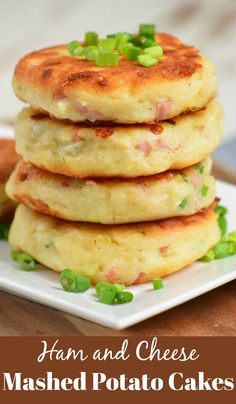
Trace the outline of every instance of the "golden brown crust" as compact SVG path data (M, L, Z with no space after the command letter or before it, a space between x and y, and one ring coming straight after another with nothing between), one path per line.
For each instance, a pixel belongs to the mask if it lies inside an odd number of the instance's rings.
M160 80L176 80L193 75L201 66L201 57L196 49L190 46L185 45L179 40L171 35L165 34L158 34L157 38L164 49L164 56L156 66L147 69L136 62L121 58L118 66L102 68L97 67L94 62L90 62L82 59L76 58L66 54L66 45L55 46L30 53L20 60L15 69L15 78L28 81L37 86L50 88L53 92L55 98L62 99L66 94L67 89L75 87L79 89L106 93L117 89L122 90L122 87L128 88L132 91L147 84L145 83Z
M6 139L0 139L0 183L4 183L9 177L15 166L17 161L18 161L19 157L15 151L15 142L14 140Z

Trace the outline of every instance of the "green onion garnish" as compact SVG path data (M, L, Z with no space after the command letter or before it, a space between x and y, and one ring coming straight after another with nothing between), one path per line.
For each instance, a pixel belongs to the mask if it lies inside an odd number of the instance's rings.
M221 240L212 248L208 251L206 255L201 258L200 261L210 262L211 261L215 259L219 259L227 257L236 254L236 231L229 233L229 236L225 235L227 230L227 221L225 217L227 210L226 208L218 204L214 210L219 215L218 220L218 224L220 228L221 232Z
M152 283L153 283L153 289L156 290L162 289L164 287L163 282L164 281L160 278L156 278L158 279L154 279Z
M93 32L87 32L85 35L85 40L83 44L76 40L69 43L67 47L69 54L75 57L85 56L86 59L90 61L96 61L97 66L116 66L119 62L119 54L124 55L129 60L133 61L138 60L139 64L145 67L155 66L163 54L163 49L157 41L155 37L155 24L141 24L139 28L139 34L135 35L125 32L120 32L113 34L107 35L107 37L99 40L97 33ZM91 47L98 47L96 48L89 48Z
M236 231L229 233L228 236L228 240L233 241L236 243Z
M92 61L96 60L96 58L98 54L99 50L98 52L98 47L94 45L92 45L85 48L84 49L84 56L85 56L87 60Z
M152 55L143 54L139 56L138 55L138 60L139 64L145 67L151 67L156 65L158 61L157 58L150 56Z
M68 292L76 292L77 286L76 277L74 273L70 270L68 269L64 269L61 273L60 278L60 282L63 289Z
M158 45L158 44L155 39L145 39L143 43L143 48L147 48L152 47Z
M200 174L203 174L204 170L204 166L200 164L200 165L197 166L196 169Z
M220 205L217 205L214 210L219 215L218 220L218 224L220 228L221 232L221 234L223 237L226 233L227 229L227 221L225 217L226 213L227 213L227 209L224 207Z
M143 41L141 37L139 36L134 36L132 40L130 41L129 42L135 46L139 47L143 47Z
M140 24L139 29L139 35L142 36L151 36L155 35L155 32L156 28L155 24Z
M187 205L188 201L187 198L184 198L179 204L178 206L182 209L184 209Z
M96 60L96 64L99 66L114 66L118 65L119 59L119 54L115 52L102 51L100 50L97 55Z
M146 54L158 59L162 57L163 55L163 48L159 45L156 46L148 47L145 49L144 50L144 54Z
M98 34L94 32L87 32L85 35L85 44L89 46L92 45L97 45L98 43Z
M105 287L101 288L99 295L99 302L105 304L111 305L115 304L115 300L116 298L117 292L115 287L109 286L111 287Z
M214 210L214 211L220 215L221 217L221 215L225 215L227 212L228 211L227 208L226 208L221 205L217 205Z
M119 46L124 44L128 42L129 42L129 41L132 37L132 35L128 33L124 33L120 32L115 35L116 41L116 47L119 48Z
M96 291L98 295L99 299L99 302L111 305L117 303L126 303L130 302L133 298L132 292L128 292L124 291L125 287L125 285L121 284L112 284L106 281L101 281L97 283L96 287Z
M31 271L35 270L36 266L36 262L29 254L23 253L19 253L16 258L16 260L20 269L24 271Z
M82 47L81 43L79 41L75 40L74 40L70 42L67 47L68 52L72 55L74 55L75 50Z
M87 48L79 47L78 48L74 50L73 55L74 56L75 56L79 57L84 55L84 50Z
M12 250L10 254L10 257L13 259L11 260L17 261L17 258L20 253L20 251Z
M132 301L134 296L133 295L131 292L126 291L122 291L117 293L116 298L119 303L128 303Z
M200 260L201 261L206 262L210 262L214 260L215 258L215 254L213 249L210 249L205 256L201 257Z
M123 284L114 284L114 285L116 289L117 293L120 292L124 291L125 289L125 285Z
M227 241L225 242L219 242L213 249L215 254L215 258L218 259L224 258L234 254L235 252L236 254L236 243L235 243L231 241Z
M77 275L73 273L70 269L64 269L61 273L60 278L60 282L63 289L68 292L84 292L88 290L91 286L91 282L89 278L82 275Z
M203 185L201 189L201 194L203 197L207 195L209 188L208 186L204 185Z
M76 275L77 290L75 291L80 292L84 292L88 290L91 286L91 281L88 277L81 275Z
M45 248L50 249L48 248L55 247L55 245L53 241L50 242L46 243L45 244Z
M116 45L116 39L114 38L107 38L105 39L100 39L99 42L99 47L101 50L108 51L113 51L115 49Z
M124 48L124 52L127 59L133 61L138 59L138 57L141 53L141 48L134 46L130 44L127 44ZM130 45L132 46L127 46Z
M226 234L227 230L227 221L225 217L226 216L220 215L218 218L218 224L220 228L221 232L221 235L224 236Z
M2 223L1 225L0 223L0 239L8 241L6 240L8 240L10 225L6 223Z
M107 287L109 287L111 284L109 282L105 281L101 281L97 283L96 286L96 291L99 296L99 294L102 288Z

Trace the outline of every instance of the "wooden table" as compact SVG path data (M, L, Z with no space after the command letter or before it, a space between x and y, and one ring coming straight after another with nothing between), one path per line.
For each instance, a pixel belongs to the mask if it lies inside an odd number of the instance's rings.
M193 300L127 329L122 331L115 331L95 324L87 321L11 295L0 291L0 336L17 335L34 335L38 336L49 335L73 336L77 335L96 336L125 336L123 335L135 336L139 335L148 336L154 335L159 336L205 336L236 335L236 280L223 286ZM231 172L215 162L214 172L217 177L236 184L236 174Z

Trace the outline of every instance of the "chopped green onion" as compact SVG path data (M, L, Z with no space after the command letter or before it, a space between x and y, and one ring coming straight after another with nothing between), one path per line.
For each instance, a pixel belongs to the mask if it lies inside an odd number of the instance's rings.
M48 248L55 247L55 245L53 241L51 242L45 243L45 248L50 249Z
M139 64L145 67L151 67L157 64L158 61L157 58L152 57L151 55L143 54L138 56L138 60Z
M187 205L188 201L187 198L184 198L179 204L178 206L182 209L184 209Z
M156 290L162 289L164 287L163 282L164 281L160 278L156 278L158 279L154 279L152 283L153 283L153 289Z
M132 40L128 42L130 42L135 46L139 47L143 47L143 42L141 37L139 36L134 36Z
M127 38L127 41L130 42L134 39L135 36L131 33L127 32L120 32L116 34L116 38L118 42L120 41L124 41L124 38ZM126 39L125 40L126 42Z
M228 211L227 208L226 208L221 205L217 205L214 210L214 211L220 215L225 215L227 212Z
M92 45L85 48L84 49L84 56L85 56L87 60L92 61L96 60L96 58L98 54L99 50L98 52L98 47L93 45Z
M117 293L116 288L112 287L104 287L100 289L99 296L99 302L104 304L113 305L115 302L116 297Z
M182 174L182 175L184 182L188 182L187 183L189 182L188 176L184 174Z
M107 39L103 39L99 40L99 47L101 50L108 51L113 51L115 49L116 45L116 39L114 38L105 38Z
M158 46L149 47L145 49L144 50L144 54L146 54L159 59L160 58L163 56L163 49L160 45L156 45Z
M73 273L70 269L64 269L61 273L60 278L60 282L63 289L68 292L84 292L88 290L91 286L91 282L89 278L85 276L81 275L77 275Z
M155 35L155 32L156 28L155 24L140 24L139 29L139 35L142 36L151 36Z
M203 185L201 189L201 194L203 197L207 195L209 188L208 186L204 185Z
M236 251L236 245L234 242L230 241L226 242L219 242L213 249L215 254L215 258L218 259L224 258L234 254Z
M131 34L125 33L120 32L115 35L116 40L116 44L117 48L122 44L124 44L128 42L129 42L130 38L131 38Z
M8 241L6 240L8 240L10 225L6 223L2 223L1 225L0 223L0 239Z
M118 292L116 296L118 302L121 303L128 303L132 301L134 296L133 295L131 292L125 291L121 291L123 292Z
M17 261L17 258L20 253L20 251L14 250L12 250L10 254L10 258L11 256L12 260Z
M84 292L88 290L91 286L91 282L89 278L85 276L81 275L76 275L76 285L77 283L76 291L79 292Z
M96 287L96 291L99 296L99 294L102 288L115 288L116 292L120 292L124 290L125 289L125 285L121 284L112 284L106 281L101 281L97 283Z
M102 288L109 287L111 284L109 282L105 281L101 281L97 283L96 286L96 291L99 296L99 294Z
M117 293L120 292L124 291L125 287L125 285L123 284L114 284L114 286L116 289Z
M229 233L228 236L228 240L230 241L234 241L236 244L236 231Z
M23 253L19 253L17 256L16 260L19 265L19 268L24 271L33 271L36 267L36 262L29 254Z
M196 169L200 174L203 174L204 170L204 166L200 164L200 165L197 166Z
M120 33L119 32L116 36L116 47L121 55L122 54L125 52L125 48L126 46L129 42L130 34ZM131 42L130 45L132 45Z
M218 224L220 228L221 232L221 234L223 237L226 233L227 229L227 221L225 217L226 216L221 215L223 216L219 216L218 219Z
M74 56L75 56L79 57L84 55L84 49L86 49L82 47L78 47L78 48L74 50L73 55Z
M119 54L114 52L103 51L99 51L96 58L96 64L99 66L115 66L118 64L119 60Z
M76 40L74 40L70 42L67 47L68 52L72 55L74 55L74 53L77 48L81 48L82 46L80 42Z
M158 45L158 44L155 39L153 39L147 38L149 39L145 39L143 43L143 48L147 48L152 47Z
M206 262L210 262L214 260L215 258L215 253L213 249L210 249L206 254L206 255L200 258L200 261Z
M61 273L60 278L60 282L63 289L68 292L76 292L77 288L77 283L75 274L70 270L68 269L64 269Z
M124 52L127 59L132 61L133 60L137 60L139 55L141 54L141 48L131 45L132 46L127 46L124 48ZM131 44L126 44L129 45Z
M94 32L87 32L85 35L85 44L89 46L92 45L97 45L98 43L98 34Z

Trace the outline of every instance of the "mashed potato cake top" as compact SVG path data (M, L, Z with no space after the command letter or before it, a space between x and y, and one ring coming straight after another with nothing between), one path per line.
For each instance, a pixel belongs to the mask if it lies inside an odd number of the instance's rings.
M164 50L164 55L155 67L143 67L136 62L121 58L119 64L113 67L99 67L93 62L70 56L65 45L56 46L33 52L20 60L16 67L13 82L13 86L16 94L20 99L33 107L47 112L59 119L69 119L73 121L110 121L122 123L136 123L158 121L173 117L185 111L200 109L216 96L216 82L215 69L211 62L201 56L195 48L186 45L176 38L167 34L157 34L157 38Z

